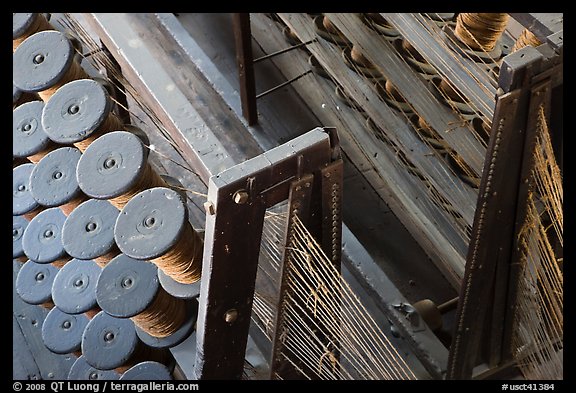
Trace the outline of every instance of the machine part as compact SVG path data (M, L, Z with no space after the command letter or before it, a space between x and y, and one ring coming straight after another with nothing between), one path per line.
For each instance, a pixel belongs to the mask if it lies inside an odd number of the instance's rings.
M61 354L66 354L80 351L82 335L89 320L85 315L71 315L61 311L58 307L54 307L48 314L45 319L42 326L42 339L47 348L54 353Z
M77 177L80 187L87 195L97 199L111 199L122 195L130 191L139 184L147 169L149 152L138 135L124 131L115 131L106 134L92 143L84 153L78 164Z
M42 124L46 132L53 141L63 144L74 144L83 151L85 150L79 142L91 139L99 135L103 132L119 130L120 122L111 112L112 104L107 90L100 82L90 79L81 79L72 81L61 87L50 99L46 104L42 116Z
M177 298L186 299L190 299L199 297L200 292L200 281L190 284L186 284L180 283L176 281L169 276L160 269L158 269L157 272L159 281L163 288L171 295Z
M54 280L52 288L52 298L55 305L62 311L68 314L78 314L88 312L98 308L96 296L96 288L97 282L102 270L97 264L90 260L85 260L73 259L60 269Z
M43 101L31 101L18 106L13 112L13 157L24 158L29 158L32 162L36 163L49 151L54 149L56 145L52 142L44 130L41 122L42 112L45 105Z
M13 169L13 215L26 215L30 213L34 214L38 211L40 206L36 200L32 196L30 189L30 176L36 164L28 163L26 164L22 164ZM32 219L33 216L29 218Z
M25 254L31 260L37 263L44 264L50 263L68 257L62 244L61 237L62 230L66 217L58 207L47 209L38 214L28 225L24 233L22 243Z
M135 365L126 371L120 378L120 380L171 380L173 379L171 375L170 370L164 365L160 363L151 361L146 361Z
M120 378L120 374L114 370L102 370L95 368L88 363L84 355L78 357L70 369L69 373L67 377L68 380L83 380L87 381L106 380L117 380Z
M106 200L91 199L78 205L66 219L62 229L62 240L63 246L67 253L74 258L85 260L92 260L104 257L106 263L113 255L119 253L114 240L114 226L119 213L118 209Z
M39 264L30 260L23 264L16 279L15 285L16 291L22 300L27 303L34 305L47 304L51 302L52 294L52 284L59 269L50 264Z
M73 72L75 77L85 75L78 64L74 64L75 58L75 52L74 47L66 35L58 31L52 30L35 33L29 37L13 52L13 83L21 90L27 92L42 92L58 86L67 79L68 74Z
M98 281L96 292L98 303L105 312L117 318L130 318L142 313L150 311L161 289L157 275L157 267L152 263L133 259L123 254L116 257L103 269ZM182 325L170 335L163 337L153 337L136 324L135 331L142 342L151 347L158 348L168 348L177 345L187 338L194 329L197 312L197 302L193 299L189 302L179 301L177 305L185 308L186 314ZM175 316L166 314L159 318L170 318Z
M22 240L24 232L29 222L22 216L13 216L13 259L20 258L25 256L22 244Z
M55 207L60 206L61 210L67 215L79 204L88 198L81 191L76 178L76 168L79 160L82 154L78 149L71 147L61 147L49 153L39 161L33 169L30 176L30 190L33 197L40 205L47 207Z

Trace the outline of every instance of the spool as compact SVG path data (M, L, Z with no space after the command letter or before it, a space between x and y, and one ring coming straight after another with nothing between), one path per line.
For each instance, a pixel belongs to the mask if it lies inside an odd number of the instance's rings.
M378 68L360 52L357 46L352 46L352 48L347 47L342 50L342 55L344 59L345 64L351 69L355 72L367 78L374 80L385 80L382 74Z
M469 103L457 101L452 99L447 93L442 94L440 91L445 91L441 88L447 89L447 85L442 86L443 79L437 77L433 77L429 82L433 84L432 91L436 98L437 97L440 102L447 107L458 112L459 112L460 116L466 120L472 120L476 115L476 113ZM455 92L451 95L457 95Z
M23 92L14 85L13 86L13 109L28 102L41 100L37 94L33 93L31 93Z
M44 210L33 197L30 191L30 176L35 164L29 163L22 164L13 169L13 216L22 215L28 220L32 220L40 211Z
M96 297L96 288L97 282L102 270L99 266L92 261L86 260L73 259L60 269L54 280L52 290L52 295L53 303L62 311L68 314L78 314L85 313L88 319L92 319L95 314L100 311Z
M39 264L30 260L23 264L18 273L15 284L16 292L25 303L35 305L41 305L46 308L53 308L51 289L54 279L59 269L50 264Z
M83 260L92 260L102 268L114 257L120 253L114 241L114 227L119 211L106 200L91 199L82 203L67 217L62 230L62 239L63 247L69 255L75 258Z
M111 316L102 310L90 321L86 327L82 336L82 342L81 346L83 355L90 366L100 370L115 370L120 373L124 372L128 369L142 361L149 360L164 362L167 356L166 351L162 351L145 346L138 338L133 321L129 319L122 319Z
M51 208L43 211L31 220L24 232L22 243L25 254L30 260L41 264L54 263L59 266L63 266L70 258L66 253L62 245L61 238L61 232L66 217L59 208Z
M422 117L418 116L417 125L415 128L419 135L437 151L441 155L447 154L450 148L448 144L438 136L438 134L432 128Z
M365 13L361 15L361 19L363 23L376 32L384 37L388 41L392 42L399 38L400 36L399 32L390 25L389 22L378 13Z
M107 314L119 318L130 318L134 323L138 337L148 346L158 348L166 348L176 346L189 336L194 329L197 313L197 304L195 300L188 303L181 299L177 299L167 294L159 284L157 274L157 267L153 264L148 262L135 260L125 255L120 255L115 258L103 269L97 284L96 296L99 305Z
M107 199L120 210L137 194L147 188L166 186L166 184L148 163L148 151L139 136L133 133L124 131L111 132L95 141L84 153L78 164L77 173L77 179L81 189L88 195L97 199Z
M75 50L73 45L65 34L58 31L50 30L35 33L23 41L13 54L13 83L21 90L25 92L37 92L42 100L47 102L60 87L73 80L89 77L75 59Z
M443 325L442 315L455 309L458 303L458 297L457 297L437 306L434 302L429 299L424 299L413 304L413 306L421 317L428 325L433 332L437 332L442 329Z
M454 32L457 38L473 50L488 52L493 50L506 27L509 16L507 13L460 13L457 17L456 25Z
M13 53L25 39L38 32L46 30L55 30L44 15L40 13L13 13Z
M146 361L137 364L126 371L120 378L120 380L171 380L173 379L169 369L164 365L160 363L152 361Z
M510 53L512 53L524 47L528 46L537 47L541 45L542 43L540 39L528 29L524 29L516 41Z
M85 315L71 315L61 311L58 307L54 307L47 315L42 326L42 339L46 347L52 352L56 354L61 354L78 353L81 347L81 341L84 330L89 320Z
M83 355L78 357L71 367L67 376L67 380L88 380L92 381L105 380L118 380L121 375L114 370L100 370L93 367L87 362L85 356Z
M32 197L41 205L47 207L55 207L59 206L63 213L67 216L81 203L87 199L86 195L82 193L76 178L76 170L77 164L82 154L78 149L71 147L62 147L49 153L37 163L32 172L30 178Z
M186 284L180 283L176 281L169 276L160 269L157 270L158 279L162 287L169 294L176 298L183 299L188 299L197 298L200 293L200 281L190 284Z
M13 216L13 259L17 259L22 262L25 262L27 259L24 253L22 242L22 238L25 230L28 224L28 220L27 220L22 216Z
M117 245L122 252L132 258L140 260L149 260L154 263L175 281L185 284L192 284L200 280L202 267L203 241L188 221L188 212L185 202L180 193L164 187L157 187L140 192L126 205L118 217L115 227L114 234Z
M74 144L81 152L85 151L92 142L109 131L122 130L123 126L119 118L111 112L112 104L108 91L103 85L94 80L88 79L79 79L65 84L56 92L45 106L42 116L42 124L50 139L61 144Z
M47 154L56 148L56 144L52 142L44 130L41 123L42 112L44 107L44 101L32 101L21 105L13 110L13 157L24 158L28 158L32 163L37 163Z
M327 41L342 47L343 48L347 47L351 45L350 41L337 29L327 17L323 16L316 16L313 20L315 31L319 36Z

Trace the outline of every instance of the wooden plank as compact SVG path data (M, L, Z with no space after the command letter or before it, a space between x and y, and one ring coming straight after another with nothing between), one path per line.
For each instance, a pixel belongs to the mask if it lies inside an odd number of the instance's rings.
M257 110L256 95L252 49L252 41L250 25L250 13L234 13L232 17L236 49L236 56L240 85L240 92L243 115L247 121L249 126L258 122L258 115Z

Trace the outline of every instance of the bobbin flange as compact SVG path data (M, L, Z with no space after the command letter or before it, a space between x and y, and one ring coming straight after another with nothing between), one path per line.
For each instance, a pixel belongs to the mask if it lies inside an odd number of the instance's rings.
M148 260L156 258L164 254L175 245L188 223L188 211L180 193L166 187L155 187L141 192L136 195L125 205L116 222L114 233L116 242L121 251L132 258L142 260Z
M30 260L23 264L17 276L15 285L16 291L23 301L29 304L37 305L45 303L51 300L51 290L54 279L59 269L50 264L39 264Z
M75 258L86 260L90 260L101 256L111 251L115 245L114 236L114 228L117 217L119 213L118 209L106 200L90 199L77 206L70 214L67 218L63 226L62 233L62 240L63 246L67 253Z
M321 15L314 17L313 22L315 30L315 33L325 40L339 46L344 47L351 45L351 43L344 35L338 34L334 34L330 32L324 27L323 22L324 16Z
M18 165L13 170L13 215L22 215L30 212L39 207L38 202L33 197L30 191L30 175L36 164L29 163Z
M13 157L27 157L35 154L45 149L51 143L50 139L44 130L41 123L42 112L44 107L44 101L31 101L18 106L13 112Z
M186 284L178 282L173 279L162 270L158 269L157 273L159 281L164 290L168 293L174 297L181 299L191 299L199 296L200 290L200 281L190 284Z
M27 32L34 23L39 15L38 13L13 13L13 39L17 39Z
M63 147L52 151L42 158L36 165L32 171L30 178L30 183L31 193L33 197L40 205L48 207L54 207L66 204L81 194L81 191L76 178L76 170L77 164L82 154L79 149L71 147Z
M46 347L52 352L58 354L66 354L78 351L81 347L81 341L83 332L89 321L85 315L71 315L64 312L55 306L47 315L42 326L42 339Z
M75 52L72 44L66 35L56 30L48 30L35 33L22 42L13 55L13 82L20 90L28 92L37 92L45 90L55 85L66 73L70 67L74 59Z
M24 232L29 222L22 216L13 216L13 259L18 258L24 256L24 252L22 244L22 240Z
M13 105L16 105L21 97L23 93L20 89L13 84Z
M181 343L190 336L191 333L195 331L198 312L198 303L196 299L192 299L187 301L186 302L186 315L184 324L175 332L169 336L161 338L152 336L140 328L139 326L135 325L135 329L138 336L143 343L154 348L171 348Z
M93 134L109 115L111 108L111 102L107 90L99 83L91 79L79 79L67 83L58 89L46 104L42 116L42 124L46 133L54 142L65 144L75 143L84 140Z
M173 379L171 375L170 370L164 365L158 362L152 361L147 361L136 364L125 372L120 378L120 380L171 380Z
M123 194L130 190L142 175L147 165L148 151L138 136L130 132L120 131L114 131L106 134L96 140L85 150L77 168L77 179L81 189L89 196L99 199L110 199Z
M159 284L157 276L157 268L154 264L150 262L133 259L126 255L120 254L114 258L103 268L96 287L96 295L98 303L102 309L112 316L119 318L130 318L142 312L151 304L155 297L159 288Z
M89 322L84 331L82 338L82 352L88 364L100 370L110 370L118 367L124 364L132 355L139 344L139 340L136 334L133 321L127 318L122 319L113 317L102 310Z
M67 376L67 380L93 380L91 381L100 380L119 380L120 374L114 370L100 370L95 368L88 363L84 355L78 357L71 367Z
M55 305L64 312L70 314L79 314L89 311L97 306L96 291L97 282L102 270L96 263L90 260L85 260L73 259L61 268L53 281L52 298Z
M66 255L61 239L61 233L66 217L59 208L51 208L43 211L33 218L28 225L24 233L22 243L24 251L27 257L35 262L43 264L52 262Z

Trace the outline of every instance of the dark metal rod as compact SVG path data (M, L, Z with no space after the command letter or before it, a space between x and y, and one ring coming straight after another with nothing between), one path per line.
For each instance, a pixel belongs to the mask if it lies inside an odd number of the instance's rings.
M459 297L456 297L452 299L447 301L446 302L441 304L437 307L439 312L443 314L456 308L456 307L458 303Z
M249 125L253 125L257 123L258 119L257 113L255 79L253 67L253 61L250 22L249 13L233 13L233 26L236 51L236 59L238 66L242 112Z
M253 61L254 64L263 60L271 58L276 56L293 50L307 45L311 43L316 41L316 39L314 39L287 48L268 54L258 58Z
M257 95L255 99L258 99L275 91L285 86L290 84L304 76L312 72L312 70L308 70L302 74L291 79L277 86Z

